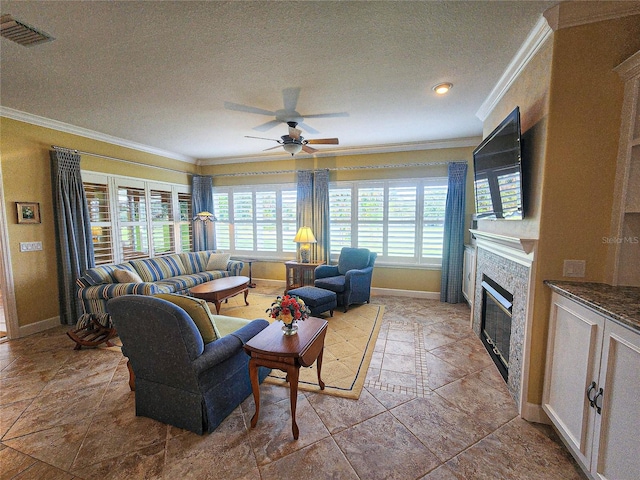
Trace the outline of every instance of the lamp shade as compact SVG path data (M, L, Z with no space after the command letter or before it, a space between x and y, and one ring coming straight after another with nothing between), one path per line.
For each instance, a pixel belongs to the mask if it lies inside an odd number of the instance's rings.
M296 234L296 238L293 239L294 242L299 243L317 243L316 237L314 237L310 227L301 227Z
M204 222L209 221L213 221L213 222L217 221L217 219L214 214L211 213L207 211L205 211L198 213L194 218L194 220L199 220Z
M284 150L292 155L299 153L302 149L302 145L300 143L296 143L292 142L293 143L284 143L283 146Z

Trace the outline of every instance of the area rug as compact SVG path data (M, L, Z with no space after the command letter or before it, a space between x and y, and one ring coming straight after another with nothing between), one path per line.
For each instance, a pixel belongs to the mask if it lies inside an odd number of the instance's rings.
M320 390L317 381L317 372L315 362L310 368L300 368L299 390L314 391L346 398L358 399L362 390L382 321L384 310L384 305L365 304L350 306L348 312L344 313L342 309L334 310L334 317L329 317L328 312L323 316L329 323L325 339L321 377L325 384L325 390ZM248 319L265 318L271 321L265 312L271 305L276 297L249 293L248 297L249 305L245 305L242 294L234 297L221 305L220 314ZM285 377L285 373L278 370L273 370L265 382L289 387ZM211 305L214 312L216 308Z

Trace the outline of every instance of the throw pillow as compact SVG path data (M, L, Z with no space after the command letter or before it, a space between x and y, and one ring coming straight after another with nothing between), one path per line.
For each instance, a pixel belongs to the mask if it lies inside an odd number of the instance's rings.
M230 257L230 253L214 253L210 255L206 268L207 271L218 270L227 270L227 264Z
M212 314L205 300L178 294L158 294L154 296L166 300L180 307L191 317L199 331L205 344L209 343L216 340L221 337L213 319Z
M121 269L117 269L113 271L113 275L119 283L144 283L140 276L136 273L128 270Z

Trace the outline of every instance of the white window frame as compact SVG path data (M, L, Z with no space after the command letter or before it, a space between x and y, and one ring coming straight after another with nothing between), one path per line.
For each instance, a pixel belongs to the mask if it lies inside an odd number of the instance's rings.
M442 256L422 256L424 216L424 192L425 186L447 186L449 180L445 177L429 177L427 178L383 180L359 181L345 181L331 182L329 186L330 191L334 189L351 189L351 247L359 247L358 226L361 221L358 217L358 195L359 189L372 188L382 188L384 192L383 203L383 218L379 222L382 229L382 251L378 252L376 264L381 265L426 268L441 268ZM395 187L410 187L416 189L415 219L403 223L411 223L415 224L415 247L413 256L395 256L389 255L388 234L390 221L389 216L389 189ZM331 261L337 261L340 253L340 248L331 248ZM391 223L397 224L404 222L395 220Z
M296 184L269 184L267 185L255 185L214 187L214 212L218 220L215 224L217 247L229 252L235 256L242 256L270 260L294 259L296 255L296 244L292 242L295 234L285 238L283 225L282 191L297 191ZM276 217L275 221L276 231L276 247L275 251L258 250L258 239L257 235L258 225L271 222L256 219L256 194L261 192L276 192ZM253 249L237 249L235 243L234 226L236 222L234 216L234 193L251 193L253 213L252 218L248 223L252 223L253 231ZM228 212L221 212L219 204L215 199L219 196L226 196L228 200ZM219 229L228 228L228 245L222 244ZM286 242L290 242L292 246L287 246ZM296 221L294 217L293 221L294 225Z
M136 222L147 227L147 236L148 256L139 258L149 258L187 251L191 251L192 245L183 246L180 231L180 225L188 223L181 220L179 206L178 193L191 195L191 186L142 179L117 175L107 174L89 171L82 171L82 178L83 182L107 185L109 197L110 226L112 230L112 256L114 264L125 262L122 254L121 227L132 224L130 222L122 223L119 217L118 194L118 189L122 187L140 188L144 190L147 215L145 222ZM157 190L171 192L172 221L168 222L173 226L174 249L170 252L162 252L158 254L154 253L152 235L154 223L151 214L151 205L150 194L151 190Z

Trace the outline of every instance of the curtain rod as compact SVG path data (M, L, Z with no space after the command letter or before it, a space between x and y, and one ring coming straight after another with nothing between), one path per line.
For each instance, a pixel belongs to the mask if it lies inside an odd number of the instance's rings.
M439 162L429 162L413 163L395 164L373 165L356 166L346 167L320 168L313 170L345 171L354 170L365 170L389 168L422 167L439 166L449 165L450 163L454 163L457 161L441 161ZM294 173L298 172L300 170L280 170L278 171L254 172L241 172L222 174L212 174L211 177L236 177L243 176L266 175L270 175ZM468 163L467 162L460 160L460 162ZM310 169L302 169L306 171Z
M451 163L455 163L455 161L441 161L439 162L428 162L378 165L371 165L344 167L335 167L325 169L331 171L341 171L390 168L428 167L449 165ZM52 145L54 149L69 151L82 155L86 155L141 166L179 173L190 175L197 175L192 173L170 168L147 164L130 160L88 152ZM234 177L245 176L268 175L273 175L295 173L300 170L292 170L265 171L259 172L240 172L224 174L212 174L211 177Z
M62 150L75 153L81 155L87 155L99 158L116 161L124 163L152 168L173 172L190 175L194 175L193 173L185 172L180 170L174 169L167 167L158 166L144 163L105 155L82 151L74 149L52 145L51 147L57 150Z

